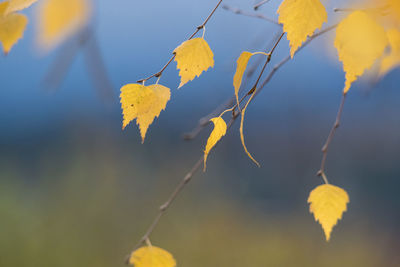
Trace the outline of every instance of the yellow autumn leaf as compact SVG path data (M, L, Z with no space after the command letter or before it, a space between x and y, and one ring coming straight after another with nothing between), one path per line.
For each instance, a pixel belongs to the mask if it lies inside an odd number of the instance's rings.
M30 6L34 3L38 1L39 0L10 0L6 11L5 14L7 14L21 10L22 10L29 7Z
M220 117L216 117L209 120L213 122L214 128L209 137L207 141L204 153L204 172L206 169L206 163L209 152L226 133L227 129L227 126L224 120Z
M177 63L177 69L180 69L179 74L181 78L180 84L178 88L182 87L183 85L192 80L197 76L198 78L203 71L207 71L211 66L211 69L214 65L213 53L208 44L203 38L195 38L184 42L173 51L175 55L175 60Z
M331 232L333 228L336 224L338 220L342 218L343 212L347 211L347 203L349 203L349 197L346 191L339 187L329 184L324 184L317 187L311 191L308 200L309 205L310 203L310 212L314 214L315 221L319 221L324 231L327 241L330 241Z
M350 88L352 83L357 80L357 78L363 74L365 70L371 67L374 63L383 53L388 43L388 42L384 28L366 13L362 11L354 11L338 25L336 32L336 36L334 44L338 52L339 59L343 64L343 68L346 74L346 80L344 90L345 94Z
M289 40L291 49L291 55L292 59L297 50L307 38L308 36L312 36L315 31L320 28L327 19L327 12L320 0L284 0L278 9L279 19L278 18L279 23L283 24L283 31L287 33L287 39Z
M254 54L246 51L245 51L243 52L242 52L237 61L237 65L233 80L233 85L235 90L235 94L237 102L238 107L239 105L239 99L238 95L239 91L242 81L243 76L247 66L249 60L252 56Z
M159 116L160 112L165 109L166 105L170 98L170 89L159 84L154 84L149 86L145 86L140 84L127 84L121 88L120 100L123 113L123 130L132 120L136 119L136 122L139 126L143 144L149 126L153 122L155 118Z
M38 42L41 47L45 49L50 49L72 36L84 28L88 24L91 13L91 6L89 0L42 0L38 8Z
M397 67L400 66L400 31L396 29L391 29L387 31L387 34L390 46L390 53L389 53L382 59L379 72L379 76L381 77L387 74L388 72Z
M142 247L133 252L128 262L135 267L176 267L176 262L172 255L167 251L161 248L154 246L145 246L147 247Z
M245 113L247 109L248 105L249 105L253 98L256 94L256 89L252 94L250 98L241 112L241 116L240 129L239 128L240 133L240 137L242 145L248 157L259 167L260 167L260 165L249 152L245 144L244 135L244 121Z
M27 17L21 14L13 13L6 15L5 14L7 8L9 3L7 2L2 2L0 5L0 41L3 47L3 51L6 55L10 51L14 44L21 38L22 38L28 21Z

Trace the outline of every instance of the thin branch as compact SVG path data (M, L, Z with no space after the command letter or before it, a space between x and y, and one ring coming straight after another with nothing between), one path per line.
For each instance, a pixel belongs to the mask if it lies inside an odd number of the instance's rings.
M271 0L264 0L262 1L258 2L260 3L255 4L253 8L255 9L253 10L256 10L263 5L269 2Z
M277 25L282 26L280 23L275 20L261 14L248 12L242 10L238 8L227 6L229 5L223 5L222 8L233 13L245 16L252 17L264 20Z
M201 25L199 25L193 33L187 40L189 40L193 38L201 29L203 29L208 22L214 14L222 2L224 0L219 0L217 4L214 8ZM154 77L158 78L159 77L161 76L164 71L174 59L175 58L175 54L172 55L172 56L166 64L162 67L160 71L156 73L151 75L148 77L143 79L137 80L137 83L142 83Z
M166 202L159 207L159 211L152 223L149 227L146 232L136 245L132 251L127 257L126 262L128 263L130 257L134 251L148 240L163 215L171 205L176 198L182 191L186 185L190 182L193 176L200 168L202 164L204 159L203 154L181 181L177 186L173 192L168 198ZM237 111L233 111L231 119L227 126L227 131L229 130L237 118L240 113ZM284 64L290 60L285 60L278 64L271 72L271 74L267 78L268 82L274 73ZM310 41L323 34L334 28L335 27L330 27L313 36L315 37L303 44L303 46L307 45ZM280 37L271 50L269 57L266 62L268 63L272 54L275 50L279 42L282 39L283 35L282 33ZM254 98L266 84L265 80L254 95ZM257 79L258 81L255 86L256 88L260 79ZM246 95L252 94L249 91ZM265 70L266 65L262 68ZM218 141L217 145L220 143ZM260 76L262 76L262 72Z
M347 93L343 93L342 96L341 101L335 121L333 125L325 143L322 148L322 154L323 152L320 168L318 172L317 171L317 176L319 176L323 178L324 182L328 184L329 183L326 177L325 172L325 167L329 146L332 141L337 129L340 125L340 122L343 110L346 97Z

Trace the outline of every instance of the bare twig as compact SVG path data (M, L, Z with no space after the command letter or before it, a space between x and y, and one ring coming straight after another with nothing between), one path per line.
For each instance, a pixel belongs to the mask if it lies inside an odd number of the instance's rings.
M329 146L332 141L338 127L339 127L342 114L347 93L343 93L341 101L335 121L333 125L325 143L322 148L322 154L323 152L320 168L318 172L317 171L317 176L319 176L323 178L324 182L328 184L329 183L327 178L325 174L325 165L327 157Z
M277 21L273 19L268 17L261 14L248 12L242 10L238 8L227 6L229 5L223 5L222 8L233 13L245 16L252 17L264 20L277 25L282 26Z
M260 3L255 4L253 8L255 9L253 10L256 10L263 5L269 2L271 0L263 0L259 2Z
M204 28L222 2L224 0L219 0L217 4L214 8L201 25L197 26L195 31L193 33L187 40L189 40L193 38L200 30ZM173 54L173 55L166 64L162 67L160 71L151 75L148 77L143 79L137 80L137 83L142 83L154 77L158 78L159 77L161 76L164 71L174 59L175 58L175 54Z

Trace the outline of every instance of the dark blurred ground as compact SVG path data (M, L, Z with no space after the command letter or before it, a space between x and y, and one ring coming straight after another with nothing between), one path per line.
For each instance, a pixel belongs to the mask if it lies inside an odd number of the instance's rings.
M210 156L206 173L199 172L164 217L152 237L152 243L168 250L176 257L179 267L224 266L399 266L400 184L400 117L399 70L395 70L374 88L365 81L356 84L350 93L344 112L342 125L334 139L328 156L327 173L331 182L348 190L351 201L342 221L334 228L331 242L326 242L321 228L309 213L306 201L309 191L322 182L315 175L320 163L322 145L334 120L339 102L344 77L339 65L326 58L323 50L326 40L322 39L300 53L295 60L282 68L269 85L248 110L245 129L248 148L262 165L259 170L243 153L236 124ZM68 267L107 266L123 266L125 256L141 236L155 215L158 207L201 155L211 128L207 127L194 141L182 141L181 135L196 126L197 121L233 94L232 81L234 61L241 50L259 49L264 43L255 44L254 40L274 31L272 26L220 11L207 29L207 37L216 55L216 68L177 92L177 77L174 64L162 78L163 84L170 86L173 94L167 108L149 129L145 144L141 145L137 128L133 123L122 133L120 108L116 97L107 108L98 98L79 56L55 95L44 92L40 81L48 69L37 64L48 66L54 55L41 60L30 57L29 36L0 64L0 71L7 74L1 81L0 120L2 127L0 138L0 266ZM104 1L100 11L100 25L97 31L107 67L117 95L120 87L158 69L168 57L169 53L205 15L213 4L212 0L195 2L196 10L189 9L191 4L179 0L168 4L153 1L172 9L170 13L154 10L150 4L124 1L123 15ZM135 36L162 27L158 35L147 35L148 41L115 31L115 25ZM287 44L283 43L274 59L274 64L287 55ZM135 5L148 8L135 10L131 17L124 19L124 14ZM169 22L160 25L145 15L153 13L162 21ZM182 19L177 16L180 11L173 8L183 6L188 10ZM232 42L245 33L246 38ZM137 23L147 24L147 31Z

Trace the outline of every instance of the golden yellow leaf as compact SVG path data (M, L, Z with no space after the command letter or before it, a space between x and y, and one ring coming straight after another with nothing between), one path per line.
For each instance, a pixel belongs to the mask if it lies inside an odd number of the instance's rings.
M329 184L324 184L317 187L311 191L308 200L309 205L310 203L310 212L314 214L315 221L319 221L324 231L327 241L329 241L332 229L336 224L338 220L342 218L343 212L347 211L347 203L349 203L349 197L346 191L336 186Z
M240 136L242 145L245 151L245 152L252 161L259 167L260 167L260 165L253 157L249 152L245 144L244 136L244 132L243 127L244 129L244 121L245 113L249 104L252 100L256 93L256 91L254 91L251 96L250 98L241 112L240 132Z
M390 46L390 53L388 54L382 59L379 72L379 76L381 77L387 74L388 72L397 67L400 66L400 31L394 28L387 31L387 34Z
M72 36L87 26L91 13L91 6L89 0L42 0L38 9L38 41L40 46L45 49L48 49L53 47Z
M30 6L34 3L38 1L39 0L10 0L9 3L8 7L5 13L6 14L7 14L21 10L22 10Z
M283 24L283 31L287 33L287 39L289 40L291 49L291 55L292 59L297 50L307 38L308 36L312 36L316 29L319 29L327 19L327 12L320 0L284 0L278 9L279 17L279 23Z
M165 107L170 98L170 89L159 84L154 84L149 86L145 86L140 84L127 84L121 88L120 100L123 113L123 130L132 120L136 119L136 122L139 126L142 139L142 143L143 143L149 126Z
M7 7L8 2L0 3L0 14L4 14L0 16L0 41L2 44L4 53L7 54L11 49L14 44L22 37L26 27L28 21L27 17L21 14L13 13L6 15L4 13Z
M6 15L5 14L5 13L9 5L9 2L7 1L3 2L1 2L0 5L0 16Z
M184 42L174 50L175 58L176 63L177 61L177 69L180 69L179 73L181 80L179 88L196 77L199 77L203 71L207 71L211 66L211 69L214 65L213 53L208 44L203 38L195 38Z
M336 31L335 46L338 52L339 60L343 62L343 68L346 74L346 80L344 90L345 94L350 88L352 83L357 80L357 78L363 74L365 70L371 67L374 63L383 53L388 42L384 28L380 25L366 13L362 11L356 11L352 13L339 24Z
M227 126L224 120L220 117L215 117L217 118L213 118L209 121L212 121L214 125L214 128L209 137L207 141L204 153L204 172L206 169L206 163L209 152L226 133L227 129Z
M176 262L172 255L167 251L158 247L154 246L145 246L147 247L142 247L133 252L130 258L129 263L136 267L176 267Z
M239 99L238 95L239 91L242 81L243 75L245 71L249 60L253 54L249 52L245 51L243 52L242 52L237 61L237 66L235 74L233 79L233 83L235 91L236 101L237 99L237 104L239 107Z

